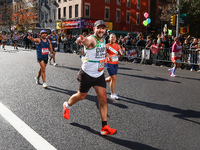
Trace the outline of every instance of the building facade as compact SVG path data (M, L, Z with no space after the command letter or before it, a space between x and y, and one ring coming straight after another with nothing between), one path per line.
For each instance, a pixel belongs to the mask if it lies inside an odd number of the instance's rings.
M92 30L95 21L100 19L105 21L107 25L107 29L121 32L126 31L136 33L146 33L147 29L143 24L143 22L145 19L143 15L145 12L149 12L149 0L58 0L59 6L57 10L57 29L63 32L73 33L77 32L81 33L84 31L88 32ZM74 32L72 31L77 30Z
M57 11L57 7L59 6L56 0L39 0L39 23L38 27L43 28L55 29L56 27L56 23L57 17L56 19Z

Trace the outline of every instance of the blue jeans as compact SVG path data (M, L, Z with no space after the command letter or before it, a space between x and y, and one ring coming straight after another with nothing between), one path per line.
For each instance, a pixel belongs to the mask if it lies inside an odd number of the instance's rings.
M193 53L191 53L190 58L190 63L198 63L197 62L197 55ZM191 67L191 69L194 69L195 66L192 64Z

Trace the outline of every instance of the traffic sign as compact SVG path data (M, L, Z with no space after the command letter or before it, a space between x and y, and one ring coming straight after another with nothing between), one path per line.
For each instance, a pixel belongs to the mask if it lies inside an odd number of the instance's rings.
M180 17L187 17L187 14L180 14Z

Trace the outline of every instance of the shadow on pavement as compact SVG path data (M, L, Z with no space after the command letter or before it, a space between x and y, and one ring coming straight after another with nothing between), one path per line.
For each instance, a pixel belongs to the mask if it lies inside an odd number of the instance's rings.
M76 123L69 123L73 126L78 127L82 129L87 130L87 131L99 136L109 141L122 146L128 148L135 150L159 150L157 149L147 145L131 141L127 140L123 140L112 136L113 135L109 136L101 136L99 132L94 130L87 126Z
M126 97L122 96L119 96L121 101L122 101L138 105L147 107L148 108L159 110L170 112L177 113L174 115L173 116L178 118L181 119L192 122L192 123L196 123L196 124L200 125L200 122L194 121L186 118L200 118L200 111L189 110L185 110L169 106L169 105L156 104L156 103L145 102L141 101Z
M118 67L118 69L125 70L132 70L137 71L141 71L143 70L130 68L124 67Z
M70 90L64 89L57 87L49 85L49 87L45 90L51 90L53 91L58 92L69 95L70 96L76 93L78 91L72 91ZM99 108L99 103L97 97L98 96L87 95L85 99L86 100L88 100L96 103L97 108ZM122 104L116 103L112 100L111 99L107 99L107 103L115 106L121 108L125 109L128 108L127 106Z
M78 71L81 69L79 68L75 68L64 66L57 65L56 68L60 68L73 70Z
M182 83L178 81L173 81L163 78L157 77L153 78L155 77L150 77L135 75L130 74L132 75L129 74L119 73L117 74L124 75L133 77L140 78L149 80L160 81L164 81L176 83Z
M177 78L181 78L185 79L194 80L200 81L200 79L198 78L185 77L181 76L177 76Z

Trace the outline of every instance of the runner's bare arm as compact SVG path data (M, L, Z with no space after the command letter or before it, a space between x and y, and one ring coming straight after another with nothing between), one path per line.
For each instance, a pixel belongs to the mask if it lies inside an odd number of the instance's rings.
M29 39L32 41L37 43L38 45L40 43L40 39L38 38L33 38L33 37L29 35L28 38Z
M89 36L91 37L85 37L81 35L77 38L77 43L84 45L86 48L92 48L96 45L96 41L93 37Z
M53 53L53 50L52 45L50 40L48 38L49 44L50 52Z
M107 45L106 43L106 59L107 61L111 61L112 59L112 58L107 51L108 51L109 47L108 43Z
M123 57L125 52L125 49L122 45L122 49L118 44L120 57Z

